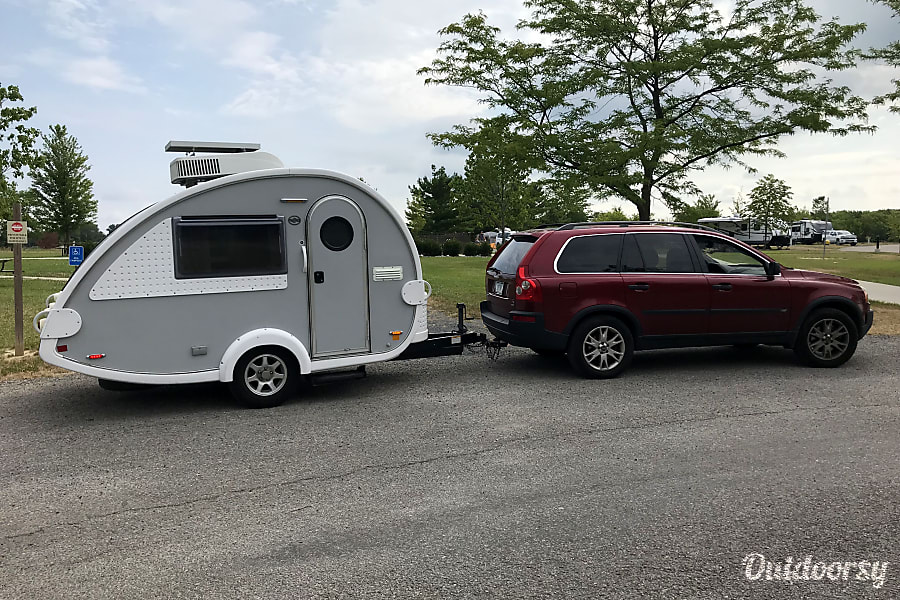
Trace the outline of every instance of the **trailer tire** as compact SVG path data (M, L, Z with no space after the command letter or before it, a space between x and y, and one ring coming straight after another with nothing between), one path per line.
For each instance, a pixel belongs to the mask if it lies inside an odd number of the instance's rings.
M297 391L300 378L300 370L292 354L283 348L277 347L259 347L246 352L236 363L232 380L229 384L230 391L237 400L249 408L269 408L281 405Z

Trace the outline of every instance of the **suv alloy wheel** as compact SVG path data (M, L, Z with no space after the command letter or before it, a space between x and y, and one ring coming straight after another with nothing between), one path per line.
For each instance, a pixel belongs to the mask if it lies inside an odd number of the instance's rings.
M634 350L634 342L630 329L619 320L613 317L604 316L589 318L578 325L570 337L568 352L570 364L580 374L589 378L611 378L617 376L630 365Z

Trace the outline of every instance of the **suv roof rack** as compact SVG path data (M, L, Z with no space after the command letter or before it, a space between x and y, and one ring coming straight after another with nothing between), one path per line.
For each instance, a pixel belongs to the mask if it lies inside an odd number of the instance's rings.
M638 225L639 226L669 226L720 232L715 228L693 223L662 221L597 221L595 222L582 222L568 223L560 226L556 229L562 231L585 227L604 226L613 226L626 227Z

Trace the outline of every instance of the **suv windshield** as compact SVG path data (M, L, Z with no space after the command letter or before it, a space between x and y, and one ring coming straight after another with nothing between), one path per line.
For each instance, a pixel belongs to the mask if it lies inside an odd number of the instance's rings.
M505 245L491 267L502 273L509 274L514 274L521 261L536 240L532 238L514 238L506 245Z

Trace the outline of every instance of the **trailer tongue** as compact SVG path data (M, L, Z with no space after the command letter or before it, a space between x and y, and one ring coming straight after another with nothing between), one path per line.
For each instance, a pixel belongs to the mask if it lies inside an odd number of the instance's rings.
M490 341L486 334L469 331L465 324L466 320L475 320L466 316L466 305L462 303L457 303L458 319L456 329L448 332L441 332L429 333L428 338L420 342L412 343L396 360L403 360L458 355L463 353L464 349L468 347L475 348L481 347L485 348L491 360L495 360L501 348L505 347L507 343L495 339Z

